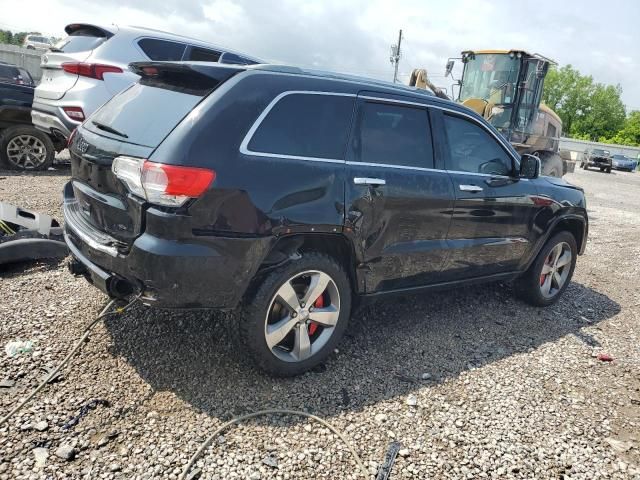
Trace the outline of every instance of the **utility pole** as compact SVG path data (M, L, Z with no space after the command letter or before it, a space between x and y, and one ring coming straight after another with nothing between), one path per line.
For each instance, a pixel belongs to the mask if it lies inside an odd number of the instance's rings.
M391 45L391 52L390 61L394 66L394 73L393 82L396 83L397 81L399 61L401 57L401 47L402 33L402 29L400 29L399 32L398 42L397 45Z

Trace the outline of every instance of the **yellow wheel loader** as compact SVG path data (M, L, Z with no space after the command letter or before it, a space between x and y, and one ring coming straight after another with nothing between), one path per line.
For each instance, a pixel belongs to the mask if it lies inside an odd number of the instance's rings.
M559 152L559 140L562 129L562 121L555 112L541 102L544 80L550 64L555 64L552 60L538 54L531 54L522 50L483 50L479 51L465 51L460 55L463 66L462 78L457 81L458 92L456 100L485 118L508 139L520 154L532 154L538 156L542 163L542 174L559 177L575 168L575 162L563 162ZM413 71L409 82L410 86L431 90L439 97L451 99L444 91L433 85L424 69L418 69ZM451 59L447 63L445 76L451 75L455 60Z

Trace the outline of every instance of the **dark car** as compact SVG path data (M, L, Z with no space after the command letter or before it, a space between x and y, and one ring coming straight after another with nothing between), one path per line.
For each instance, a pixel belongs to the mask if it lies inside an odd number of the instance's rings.
M516 280L516 291L531 304L545 306L555 302L566 288L587 239L588 222L583 191L559 178L539 177L540 160L533 156L519 157L508 142L482 118L462 106L411 88L364 79L276 66L232 67L206 64L137 63L130 66L142 79L99 109L76 130L70 144L73 179L64 187L65 238L75 260L69 265L73 273L82 274L110 296L122 297L139 291L145 304L176 308L244 309L239 324L248 352L261 368L278 375L296 375L326 359L343 334L355 300L496 280Z
M609 151L597 148L594 148L585 150L580 167L586 170L590 167L595 167L599 168L601 172L611 173L612 165L612 159Z
M52 136L40 131L33 126L31 119L31 110L35 87L24 84L18 84L14 82L5 82L0 77L0 166L14 169L27 170L43 170L52 165L56 150L60 151L64 148L65 144L61 138ZM0 64L0 70L5 66Z

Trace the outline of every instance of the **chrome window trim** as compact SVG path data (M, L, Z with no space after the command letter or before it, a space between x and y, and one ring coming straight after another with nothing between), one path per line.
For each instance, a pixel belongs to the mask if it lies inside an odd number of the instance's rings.
M484 177L503 178L517 178L506 175L496 175L481 173L429 168L390 164L348 161L341 159L299 156L262 152L249 150L248 145L256 131L269 113L280 100L288 95L301 94L354 97L393 103L412 105L424 108L435 108L463 116L468 118L494 137L505 149L510 157L514 160L516 167L519 167L519 162L505 145L503 140L472 116L460 111L428 103L424 103L378 97L336 92L300 90L290 90L281 93L272 100L254 122L242 141L239 150L241 154L262 157L330 163L339 163L354 166L366 166L430 172L443 172ZM311 75L293 74L278 72L263 71L268 74L313 78L320 78ZM327 78L327 80L338 81L344 81L339 79ZM345 82L359 84L359 82L344 80ZM251 71L247 74L258 74L258 71ZM518 180L527 181L529 179L519 178ZM369 86L376 86L374 83Z
M274 158L278 158L311 161L316 161L328 163L345 163L345 159L338 159L319 157L311 157L272 153L249 150L248 146L254 135L257 130L266 117L279 101L288 96L297 94L304 95L317 95L334 96L349 97L356 98L356 94L321 91L291 90L280 93L272 100L258 117L245 136L240 146L240 154Z

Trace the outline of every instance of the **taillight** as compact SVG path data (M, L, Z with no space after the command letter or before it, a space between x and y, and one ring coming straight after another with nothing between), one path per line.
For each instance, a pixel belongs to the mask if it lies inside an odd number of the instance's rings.
M208 169L192 167L170 165L152 162L143 159L121 156L113 160L112 171L117 177L124 182L132 193L144 198L151 203L168 206L180 206L190 199L199 197L206 191L216 178L215 171Z
M110 65L82 63L68 62L62 63L62 69L66 72L100 80L104 80L104 73L121 73L124 71L119 67Z
M73 107L69 106L71 107L62 107L63 110L67 116L73 120L79 121L81 122L85 120L85 116L82 108L80 107Z

